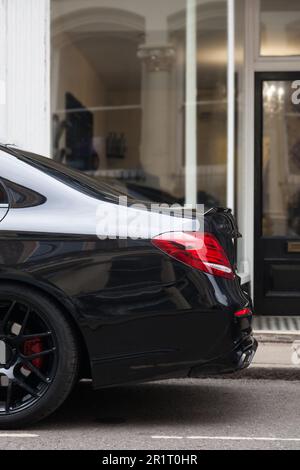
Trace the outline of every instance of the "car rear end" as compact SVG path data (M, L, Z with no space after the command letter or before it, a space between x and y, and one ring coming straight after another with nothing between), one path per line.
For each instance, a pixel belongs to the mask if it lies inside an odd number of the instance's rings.
M236 258L236 248L237 240L240 236L234 217L229 209L215 208L206 212L201 225L201 229L197 231L164 233L154 238L152 242L154 246L178 263L185 266L187 278L194 279L197 271L199 275L198 281L199 299L199 314L204 307L203 290L207 292L205 309L207 309L208 302L216 325L215 331L217 332L217 322L223 326L223 336L211 342L213 345L208 354L196 363L191 365L190 373L193 377L210 374L230 373L249 367L257 349L257 343L253 336L252 327L253 308L251 298L241 284L241 281L237 273ZM212 338L211 325L206 335Z

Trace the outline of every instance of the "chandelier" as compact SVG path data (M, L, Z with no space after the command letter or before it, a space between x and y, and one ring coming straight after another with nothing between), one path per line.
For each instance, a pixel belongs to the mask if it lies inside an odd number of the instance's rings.
M263 92L264 108L267 113L272 114L276 114L282 111L284 105L285 99L285 88L281 82L275 83L266 83L265 81L263 88Z

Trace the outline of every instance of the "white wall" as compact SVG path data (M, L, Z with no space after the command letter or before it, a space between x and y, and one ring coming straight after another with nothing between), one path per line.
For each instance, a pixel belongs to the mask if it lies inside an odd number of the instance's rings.
M50 154L50 90L49 86L50 76L49 72L50 62L50 29L49 25L50 15L50 0L0 0L0 49L1 59L0 78L3 82L0 86L5 87L5 104L0 104L0 137L2 142L13 143L29 150L44 154Z
M2 141L6 135L6 73L6 8L7 0L0 0L0 141Z

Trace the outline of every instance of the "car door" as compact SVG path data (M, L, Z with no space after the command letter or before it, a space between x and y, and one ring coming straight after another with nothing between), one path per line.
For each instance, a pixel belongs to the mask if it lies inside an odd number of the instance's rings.
M9 204L8 195L6 190L3 184L0 179L0 222L2 221L7 214L9 209Z

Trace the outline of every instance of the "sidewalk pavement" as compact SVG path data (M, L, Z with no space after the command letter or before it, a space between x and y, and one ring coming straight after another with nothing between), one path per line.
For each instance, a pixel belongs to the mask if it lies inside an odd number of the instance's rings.
M276 367L295 368L300 370L300 332L292 334L289 332L286 333L282 332L254 332L254 335L259 344L256 354L253 361L253 365L257 367Z
M244 377L266 379L300 380L300 331L254 331L254 336L258 341L259 345L251 366L246 370L236 374L236 377Z

